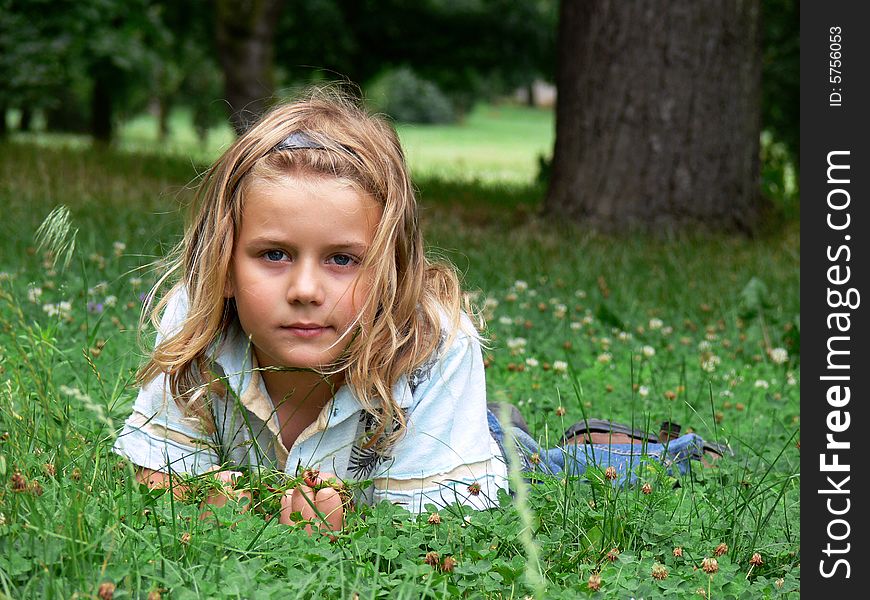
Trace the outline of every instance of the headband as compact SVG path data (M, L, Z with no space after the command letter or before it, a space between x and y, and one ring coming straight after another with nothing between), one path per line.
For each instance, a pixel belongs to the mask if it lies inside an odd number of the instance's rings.
M301 131L297 131L292 133L280 143L275 146L274 150L310 149L327 149L327 147L311 138L307 133Z

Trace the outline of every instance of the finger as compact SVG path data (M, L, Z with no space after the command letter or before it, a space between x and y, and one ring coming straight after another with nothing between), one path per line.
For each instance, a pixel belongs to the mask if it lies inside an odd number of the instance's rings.
M316 513L314 507L315 493L310 487L304 485L300 485L293 491L291 504L292 512L300 512L303 521L310 521L316 518ZM311 527L309 523L305 527L306 533L311 534Z
M233 490L234 500L240 504L240 511L243 513L247 511L251 506L253 501L252 492L249 490Z
M295 490L291 489L285 491L281 498L281 506L279 516L279 523L287 525L294 525L295 523L290 516L293 511L293 495Z
M328 487L322 489L317 492L315 502L316 507L323 515L326 522L320 522L320 528L335 531L341 530L343 526L343 517L344 513L340 494L333 488Z
M235 485L236 481L241 477L242 473L239 471L221 471L217 473L216 472L215 476L217 480L225 484L230 485Z
M228 500L228 496L226 494L223 490L214 490L209 493L204 502L205 504L209 504L217 507L221 507L225 506Z

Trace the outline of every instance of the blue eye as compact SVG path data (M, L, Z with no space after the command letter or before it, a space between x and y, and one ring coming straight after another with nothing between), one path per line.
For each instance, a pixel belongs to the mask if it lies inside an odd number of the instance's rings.
M276 262L280 261L286 256L284 252L280 250L270 250L264 253L265 258L270 261Z
M354 261L353 257L345 254L338 254L340 255L335 255L332 259L336 265L341 266L347 266L351 265Z

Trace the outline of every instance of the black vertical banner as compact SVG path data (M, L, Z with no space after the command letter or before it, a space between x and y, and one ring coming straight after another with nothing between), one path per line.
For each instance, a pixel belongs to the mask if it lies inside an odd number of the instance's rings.
M867 285L870 256L866 250L870 229L870 165L867 122L870 109L867 72L870 65L870 22L867 3L852 0L816 1L803 0L800 5L801 34L800 75L801 303L802 307L801 376L801 591L809 598L831 597L848 598L866 597L870 571L866 517L869 481L866 454L870 446L870 423L866 409L870 396L870 355L865 349L870 342L867 313L870 308L870 290Z

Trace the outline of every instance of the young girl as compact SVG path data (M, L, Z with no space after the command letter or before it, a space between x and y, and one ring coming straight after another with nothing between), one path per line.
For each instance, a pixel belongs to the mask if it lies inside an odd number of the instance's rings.
M154 352L139 373L140 392L113 449L138 466L138 479L152 486L167 485L174 474L197 475L228 467L280 470L294 476L308 468L305 482L282 499L282 522L298 510L306 520L321 510L333 528L340 527L343 509L339 495L329 486L314 492L327 479L374 481L362 501L388 500L420 513L428 502L440 506L457 501L481 510L497 504L497 490L507 490L503 427L487 409L482 354L477 333L462 306L460 286L452 267L427 260L418 225L416 200L397 135L389 125L342 98L321 94L276 108L240 137L206 174L194 204L194 216L177 251L176 260L154 291L174 273L179 279L152 311L159 331ZM541 452L529 436L517 429L526 456L543 455L542 469L563 469L582 470L587 458L622 464L613 449L585 447L583 452ZM648 445L647 453L679 460L700 454L697 439L667 448ZM231 486L235 473L224 473L221 479Z

